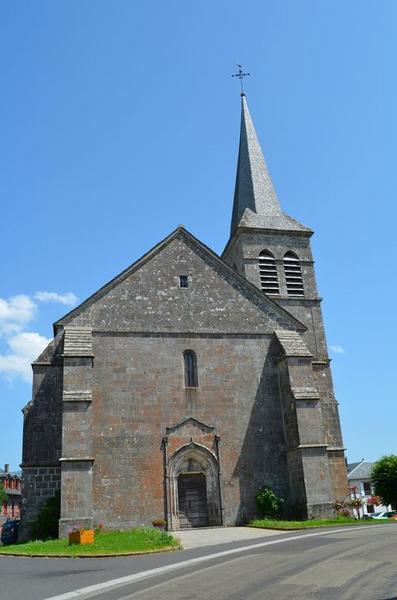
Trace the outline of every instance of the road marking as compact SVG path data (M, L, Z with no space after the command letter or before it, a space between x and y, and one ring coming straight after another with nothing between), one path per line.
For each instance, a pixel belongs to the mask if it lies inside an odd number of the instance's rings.
M191 559L186 560L134 574L92 585L46 599L44 600L73 600L80 599L91 596L96 593L103 593L110 589L141 581L191 566L239 553L287 542L314 537L343 533L349 531L360 531L384 527L384 525L373 525L361 527L345 527L338 530L330 530L302 535L298 535L273 539L268 541L223 551Z

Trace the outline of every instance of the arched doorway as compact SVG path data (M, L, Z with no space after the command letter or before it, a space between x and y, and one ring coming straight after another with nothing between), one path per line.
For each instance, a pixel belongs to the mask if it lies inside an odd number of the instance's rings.
M215 455L206 448L192 442L176 451L169 461L169 475L170 529L179 529L221 525L221 515L219 485L219 466Z
M204 527L209 525L208 518L207 489L206 491L206 478L204 473L183 473L179 474L177 483L178 489L179 525L181 529L193 527Z

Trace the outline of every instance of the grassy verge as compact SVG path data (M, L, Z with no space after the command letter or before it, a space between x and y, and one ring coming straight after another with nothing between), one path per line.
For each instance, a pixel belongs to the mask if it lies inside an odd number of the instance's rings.
M66 539L61 540L35 541L4 546L0 546L0 554L6 554L29 556L66 556L71 557L109 555L120 555L151 552L178 549L179 545L175 538L167 533L148 527L143 527L127 531L103 532L96 535L94 544L84 545L69 545Z
M392 520L377 520L373 519L363 520L357 520L349 518L339 518L337 519L333 519L296 521L261 519L251 521L248 526L250 527L270 529L289 530L296 530L320 527L362 525L372 525L384 523L397 522Z

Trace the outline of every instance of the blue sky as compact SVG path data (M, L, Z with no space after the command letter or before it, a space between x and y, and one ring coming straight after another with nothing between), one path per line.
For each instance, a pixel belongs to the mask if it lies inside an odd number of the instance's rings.
M0 407L1 411L0 460L16 469L21 459L22 408L31 397L29 362L52 334L52 322L139 257L180 223L220 254L228 238L238 144L240 111L239 84L231 76L238 61L251 73L245 86L251 113L284 211L315 230L313 247L337 394L348 458L373 460L385 453L396 452L395 433L396 392L393 357L396 322L393 303L396 295L394 224L396 217L396 37L397 5L394 1L248 0L244 1L159 1L43 0L36 2L25 1L0 3L0 60L1 66L0 133Z

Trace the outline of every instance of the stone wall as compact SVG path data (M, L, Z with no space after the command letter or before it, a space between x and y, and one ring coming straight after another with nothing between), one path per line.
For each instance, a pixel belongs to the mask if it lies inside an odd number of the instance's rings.
M61 456L62 432L62 387L63 383L62 370L62 365L44 365L33 365L33 388L32 401L23 409L24 419L22 463L28 465L55 465Z
M31 526L37 518L39 512L45 501L54 496L55 492L60 489L61 475L59 465L50 466L37 466L31 467L25 466L22 470L22 527L20 531L20 540L29 539Z
M215 336L151 336L98 334L94 332L93 451L95 458L93 477L94 521L115 528L151 522L153 518L164 518L164 450L161 442L169 429L191 416L214 430L205 435L196 428L179 437L175 434L169 438L168 455L170 459L177 448L192 440L203 445L215 454L215 432L219 437L219 450L225 525L247 520L255 514L254 494L260 486L266 484L285 496L288 492L284 433L278 396L278 382L268 336L219 335ZM187 390L184 385L183 352L191 348L197 355L199 388Z
M38 513L44 502L60 488L60 470L59 459L61 455L62 433L62 368L60 356L55 354L51 359L33 365L33 389L32 400L23 410L24 418L22 464L22 528L20 532L21 539L28 539L31 525L36 520Z

